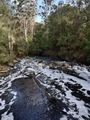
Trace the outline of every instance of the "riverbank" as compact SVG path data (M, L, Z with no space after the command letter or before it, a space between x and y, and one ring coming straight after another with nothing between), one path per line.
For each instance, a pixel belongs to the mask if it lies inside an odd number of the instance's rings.
M19 62L20 59L19 58L14 60L13 60L12 64L11 62L7 64L6 64L1 65L0 63L0 76L5 76L3 75L9 74L9 73L11 69L12 68L13 68L16 63Z
M34 120L64 120L62 119L69 120L89 120L90 118L90 72L86 65L80 65L64 61L53 60L44 58L31 57L27 57L18 61L13 67L12 71L6 76L0 77L0 88L1 86L0 93L0 119L3 120L8 120L6 119L13 120L29 120L27 119ZM45 100L44 102L42 101Z
M90 65L90 61L87 62L86 59L78 58L80 57L76 58L75 58L72 56L69 57L68 55L66 56L62 55L64 56L58 55L58 53L54 51L46 51L48 52L43 52L39 53L31 54L32 57L36 56L40 57L47 58L54 60L65 61L73 63L78 63L79 65L83 64L89 66ZM88 57L88 59L89 59L89 58Z
M2 76L9 72L10 68L9 66L4 65L0 65L0 76Z

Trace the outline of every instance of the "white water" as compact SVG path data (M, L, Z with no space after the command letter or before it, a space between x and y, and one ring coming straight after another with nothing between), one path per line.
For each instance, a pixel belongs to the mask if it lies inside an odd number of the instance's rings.
M14 103L17 97L17 91L13 91L13 89L11 89L12 83L15 79L26 77L25 74L29 75L31 71L34 71L37 76L35 77L40 79L43 74L43 79L41 79L41 83L43 86L48 88L51 87L47 82L51 81L57 78L57 80L54 80L59 84L57 85L61 85L66 94L66 96L62 95L60 90L59 90L54 87L51 89L56 92L56 96L54 96L58 99L62 99L62 100L64 103L69 105L69 111L67 111L64 109L67 113L68 115L70 114L74 117L79 119L80 120L84 120L82 116L83 115L88 118L88 115L90 115L88 111L90 109L86 107L84 101L80 100L79 100L74 96L72 96L71 92L73 91L69 90L68 92L64 83L68 82L68 81L72 84L76 84L72 81L70 81L70 79L74 80L77 83L81 85L83 89L87 90L82 92L84 92L86 96L89 96L86 91L88 90L90 90L90 73L86 68L85 66L83 67L76 65L69 68L73 70L79 75L79 76L87 80L87 81L78 78L70 75L69 74L65 74L63 71L61 72L58 70L53 70L49 68L49 66L46 61L43 61L39 63L40 60L39 59L31 58L29 59L22 59L18 64L19 69L14 73L5 77L0 78L0 85L2 85L2 87L0 89L0 96L4 94L7 90L8 91L13 95L13 97L10 101L8 105L9 105L9 109L4 113L0 116L2 116L1 120L14 120L14 118L13 113L9 113L7 116L7 114L11 107ZM0 97L0 110L3 110L6 106L5 100L2 100ZM78 111L78 113L74 111L74 106L73 108L74 103L77 107ZM63 116L60 120L67 120L67 116ZM47 80L48 76L50 78ZM17 66L14 67L17 68ZM63 82L63 83L61 82L62 80ZM60 97L57 96L60 95Z

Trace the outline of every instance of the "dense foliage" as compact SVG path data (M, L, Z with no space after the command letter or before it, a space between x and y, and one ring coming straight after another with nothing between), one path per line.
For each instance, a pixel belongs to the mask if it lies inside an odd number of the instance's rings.
M7 15L7 20L8 18L8 10L5 4L4 4L0 2L0 14L1 12L0 17L0 62L1 64L6 63L9 61L9 52L8 43L7 45L8 41L7 37L8 38L7 32L8 30L8 26L6 24L6 19L5 19Z
M38 24L36 28L36 32L34 36L34 39L31 46L29 46L33 48L32 49L31 53L33 53L39 55L45 55L57 57L61 57L67 60L72 60L80 62L89 63L90 63L90 6L88 6L84 8L80 9L77 6L65 5L64 6L60 6L56 11L50 14L46 22L46 24L41 24L43 25Z
M32 0L16 0L12 1L13 3L9 2L12 0L1 0L0 3L0 64L5 64L9 62L12 62L14 58L18 57L22 57L28 55L39 55L57 57L62 58L66 60L71 60L79 62L86 63L90 64L90 4L89 0L77 0L77 3L75 2L76 0L72 0L73 2L74 3L63 4L61 1L58 5L54 5L53 1L55 0L44 1L44 5L43 5L39 7L43 9L43 13L42 10L40 14L43 18L43 22L39 23L35 23L34 19L36 14L38 14L38 11L36 11L37 2L36 2Z
M35 1L27 0L0 0L0 64L6 64L13 61L16 57L21 57L27 55L28 55L28 51L29 45L28 41L31 41L33 37L32 38L33 30L33 25L34 27L33 19L35 7Z

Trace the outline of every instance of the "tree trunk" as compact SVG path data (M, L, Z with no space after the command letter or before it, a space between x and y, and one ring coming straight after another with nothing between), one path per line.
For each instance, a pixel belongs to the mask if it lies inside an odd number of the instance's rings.
M27 27L28 23L28 20L24 18L24 30L25 40L28 44L28 25Z
M45 9L46 13L46 16L45 17L47 21L48 13L48 5L47 0L45 0L46 4L46 11Z
M31 40L33 40L34 30L35 22L33 18L32 17L31 24Z
M10 58L10 62L14 61L13 60L13 41L12 41L10 32L10 30L8 34L8 38L9 44L8 42L9 46L9 50Z

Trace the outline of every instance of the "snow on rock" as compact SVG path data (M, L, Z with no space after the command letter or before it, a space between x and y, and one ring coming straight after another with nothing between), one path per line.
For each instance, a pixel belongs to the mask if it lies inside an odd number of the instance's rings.
M17 97L17 92L12 90L11 88L12 84L13 81L19 78L25 78L30 75L31 72L34 72L36 77L34 78L41 83L41 85L45 87L50 98L54 98L56 99L57 103L60 108L60 112L62 112L62 115L60 119L61 120L66 120L70 119L71 116L71 120L72 120L75 118L77 120L85 120L85 119L89 120L90 118L90 73L87 69L86 66L72 65L70 65L66 62L58 62L58 64L59 68L63 66L64 63L65 69L72 71L73 71L78 75L76 76L72 76L74 75L67 74L63 71L64 67L63 68L62 70L59 70L56 65L53 65L55 69L51 69L50 66L52 65L52 61L44 60L34 58L30 58L26 59L23 59L13 67L17 70L16 71L5 77L1 77L0 80L0 87L1 85L0 92L0 96L1 96L7 91L9 91L13 96L13 97L9 102L9 108L6 112L2 114L2 116L1 120L14 120L13 113L9 113L7 116L7 113L10 108L15 101ZM6 107L5 100L4 100L0 97L0 110L2 110ZM65 114L63 114L64 111ZM53 62L54 64L54 61ZM82 78L79 78L80 77ZM61 104L58 104L59 103Z
M5 100L1 100L0 98L0 110L4 109L5 107Z
M78 66L73 66L73 70L78 74L79 74L79 76L87 80L89 80L90 83L90 72L86 69L85 65L84 67Z
M2 117L1 120L14 120L13 113L9 113L8 116L6 111L3 115L2 113Z
M1 77L0 80L0 87L1 85L0 90L0 110L4 110L7 105L9 106L7 111L1 115L1 120L14 120L13 114L11 113L7 115L7 113L11 107L12 105L15 101L17 97L17 92L12 90L11 88L12 84L13 81L17 79L26 77L28 76L26 76L21 72L23 72L25 68L22 67L24 66L20 66L19 70L18 70L14 73L12 74L11 72L8 76L4 77ZM7 93L7 92L13 96L11 99L8 104L6 104L6 100L2 100L2 96Z
M81 120L84 120L86 117L86 119L90 119L90 112L89 114L90 108L86 107L85 105L86 103L84 102L89 102L86 104L90 104L90 95L87 95L87 91L90 91L90 83L89 79L90 73L86 68L78 66L73 66L72 69L73 70L77 73L83 78L87 80L87 81L84 80L80 78L78 78L74 76L67 74L62 71L57 70L53 70L48 67L50 66L46 64L44 60L42 63L40 63L37 61L39 60L35 61L33 59L32 66L32 67L36 73L41 73L38 75L38 79L44 84L41 85L47 86L45 87L50 89L50 82L54 81L53 86L53 88L51 84L51 91L53 92L48 94L53 94L54 98L55 96L56 98L61 100L62 98L62 102L65 103L69 110L67 111L67 115L61 118L61 120L68 120L68 119L71 114L72 118L73 118ZM73 85L68 87L66 85L68 82L71 83L67 85ZM59 88L59 86L62 86L63 89ZM82 99L82 97L87 97L84 99ZM44 76L46 77L43 77L43 81L42 79L42 76ZM74 91L74 87L73 89L74 86L76 91ZM87 101L84 100L87 99ZM41 81L40 79L41 76ZM66 93L64 94L61 93ZM65 92L62 92L63 91ZM76 95L73 95L74 94ZM66 117L67 116L69 117Z
M67 120L67 117L66 116L62 116L64 117L60 118L60 120Z

